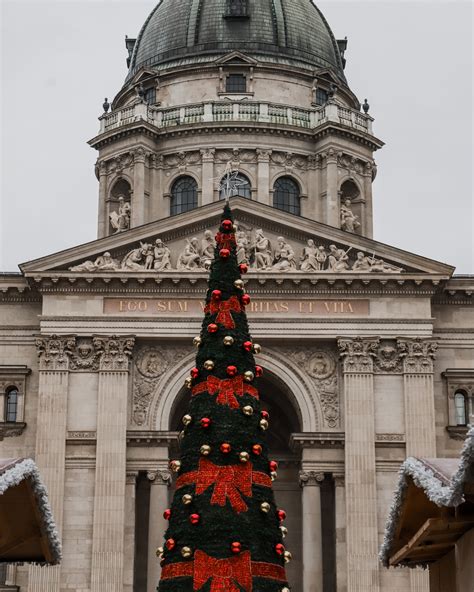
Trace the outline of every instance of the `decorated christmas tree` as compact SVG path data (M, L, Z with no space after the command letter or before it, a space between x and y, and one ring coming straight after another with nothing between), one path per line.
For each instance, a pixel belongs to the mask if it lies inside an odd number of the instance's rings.
M277 463L269 460L265 437L269 424L269 414L261 409L257 387L258 377L262 375L262 368L255 363L254 356L261 348L251 340L245 309L250 302L241 276L247 272L247 265L237 265L235 230L230 206L226 205L216 240L215 258L211 267L204 319L200 336L193 340L198 349L195 366L186 382L190 390L189 413L183 417L184 432L181 444L181 460L171 461L171 469L177 473L176 490L171 509L165 511L165 518L169 520L164 546L156 552L161 557L162 571L159 592L197 591L208 592L288 592L284 566L292 557L283 545L285 512L275 505L272 481L276 476Z

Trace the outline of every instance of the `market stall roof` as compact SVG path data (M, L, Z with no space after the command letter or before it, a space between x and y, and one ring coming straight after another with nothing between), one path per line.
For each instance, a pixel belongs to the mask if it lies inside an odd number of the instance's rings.
M399 480L387 523L384 540L380 554L381 561L386 567L403 566L414 567L425 566L439 559L452 550L457 540L466 532L474 527L474 428L469 431L460 459L431 459L409 458L401 467Z
M61 545L49 504L46 489L40 478L39 472L33 460L18 458L16 459L0 459L0 562L26 562L55 565L61 561Z

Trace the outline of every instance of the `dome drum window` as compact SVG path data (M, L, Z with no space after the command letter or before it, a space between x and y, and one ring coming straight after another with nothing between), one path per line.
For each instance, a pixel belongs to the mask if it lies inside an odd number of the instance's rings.
M285 211L292 214L300 216L301 214L301 206L300 202L301 198L300 190L298 185L291 177L280 177L275 183L273 193L273 206L278 209Z
M229 197L239 196L244 198L251 199L252 195L251 196L252 190L250 181L244 174L238 173L232 181L232 186ZM226 190L223 186L224 182L224 178L221 182L221 188L220 192L219 199L222 200L226 198Z
M226 78L226 92L230 93L241 94L247 93L247 77L243 74L229 74Z
M227 0L225 9L224 18L229 19L242 19L249 18L248 5L248 0Z
M198 206L198 188L196 180L189 176L181 176L173 183L171 191L170 214L172 216L186 212L195 208Z

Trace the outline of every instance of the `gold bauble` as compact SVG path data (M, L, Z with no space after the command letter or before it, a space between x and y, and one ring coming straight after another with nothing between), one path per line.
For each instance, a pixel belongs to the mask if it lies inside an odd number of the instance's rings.
M242 463L245 463L249 461L250 457L249 453L244 451L239 453L239 458Z
M209 371L213 370L215 366L214 361L210 360L208 360L204 362L204 368L208 371Z
M202 342L202 338L200 336L196 336L193 340L193 344L197 347L199 347L200 346Z
M260 424L259 424L262 430L264 430L264 431L268 429L269 425L268 421L264 419L262 419L261 421L260 419Z
M190 425L190 424L192 421L192 416L190 415L185 415L182 419L182 423L186 426Z
M285 588L282 588L281 592L291 592L289 588L287 587L283 587Z
M184 558L190 558L193 554L192 549L189 547L186 546L181 549L181 554L183 557Z
M190 494L186 494L182 496L182 501L184 505L188 505L192 503L193 499L193 496Z
M191 377L187 377L184 382L185 386L189 389L193 388L192 387L192 379Z
M282 537L284 538L286 537L288 533L288 529L284 526L280 526L280 529Z
M163 557L164 551L163 547L158 547L156 550L156 556L159 558Z
M223 340L224 345L227 346L232 346L234 343L234 338L231 336L225 336Z
M178 473L181 467L181 461L177 460L171 461L170 466L170 467L172 471Z
M261 345L258 344L254 344L253 347L253 352L256 354L260 354L262 350L262 349Z
M254 411L253 407L249 406L244 406L242 409L243 413L248 416L252 416L254 412Z
M276 471L272 471L271 474L272 481L273 479L274 481L277 477L277 473Z
M244 373L244 377L247 382L251 382L253 381L255 377L252 371L247 371Z
M291 552L287 551L284 552L284 557L285 563L289 563L292 559L292 555Z
M244 289L244 284L243 280L239 279L234 282L234 285L237 289L242 290Z
M263 502L262 504L261 502L260 508L262 512L266 513L270 512L271 508L271 505L267 502Z
M200 451L202 455L207 456L209 455L211 451L211 447L208 445L203 445L202 447L201 445Z

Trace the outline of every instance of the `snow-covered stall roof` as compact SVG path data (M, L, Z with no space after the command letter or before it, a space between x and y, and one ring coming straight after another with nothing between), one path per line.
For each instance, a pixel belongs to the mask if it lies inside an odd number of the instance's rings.
M461 536L467 530L474 527L474 523L460 520L450 520L446 518L440 518L439 508L456 508L465 503L467 492L471 503L474 492L474 428L471 428L467 436L460 459L424 459L411 457L404 462L400 470L398 483L388 518L383 542L380 553L380 558L384 566L405 565L409 567L426 566L432 559L429 554L429 546L423 543L423 538L435 538L437 529L439 534L446 525L454 536ZM402 540L401 533L410 519L419 526L410 541ZM412 557L400 552L404 546L408 548L410 543L414 549L416 544L424 544L422 553L414 551Z
M34 461L30 459L0 459L0 523L2 527L0 531L0 562L26 562L55 565L61 561L61 545L54 521L49 503L46 489L41 480L38 469Z

